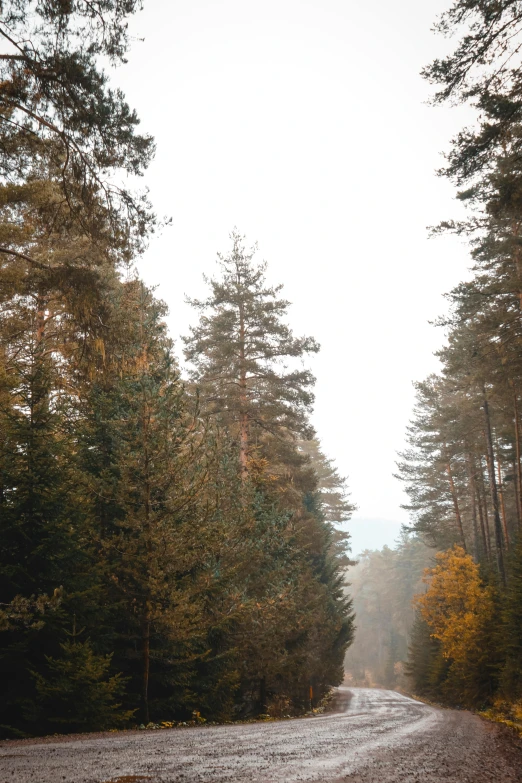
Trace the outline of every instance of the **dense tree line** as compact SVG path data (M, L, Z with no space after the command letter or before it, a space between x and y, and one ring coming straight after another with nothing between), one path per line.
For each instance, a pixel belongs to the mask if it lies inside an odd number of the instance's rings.
M352 513L343 480L322 452L309 422L314 379L301 360L319 348L313 339L295 337L287 324L288 302L265 282L265 270L237 233L205 300L193 302L199 319L184 343L192 376L183 380L165 324L166 307L138 277L132 265L157 223L146 197L120 186L121 174L142 175L153 152L153 140L138 133L138 119L120 92L112 90L99 62L122 62L127 49L127 18L140 4L131 0L58 1L8 0L1 3L0 178L0 623L1 733L6 736L112 727L159 720L187 719L195 709L207 718L230 718L270 711L280 714L309 708L310 684L315 701L342 678L343 655L352 637L352 616L343 581L346 540L334 527Z
M408 644L415 617L414 597L422 590L424 570L431 565L434 557L433 550L422 542L419 537L403 532L393 549L386 546L381 550L365 550L359 557L357 564L349 569L349 590L356 618L356 632L353 644L348 649L345 660L345 670L349 682L357 686L377 686L410 688L404 670L404 663L408 655Z
M469 237L474 275L450 293L450 315L442 322L447 330L447 344L439 353L443 371L417 385L417 407L409 431L409 445L398 468L409 495L412 529L443 551L429 577L427 595L419 601L419 612L412 639L410 667L417 691L458 703L477 705L496 700L514 703L522 697L522 584L520 580L522 508L521 428L522 388L522 243L522 171L520 165L522 71L520 25L522 21L522 6L513 0L474 2L456 0L437 26L442 33L461 36L453 53L429 66L424 75L439 87L435 101L467 101L476 108L477 122L454 139L443 174L457 184L459 199L469 207L469 219L441 224L437 231L451 230Z

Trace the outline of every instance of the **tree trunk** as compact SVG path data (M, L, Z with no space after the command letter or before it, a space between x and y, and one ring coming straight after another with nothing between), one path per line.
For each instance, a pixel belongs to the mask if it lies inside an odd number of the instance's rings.
M522 261L520 251L520 245L517 243L514 250L514 258L516 266L518 279L518 289L519 308L522 312ZM515 222L512 222L512 231L514 236L517 237L519 236L519 224Z
M491 561L491 540L486 493L482 463L480 459L480 486L477 487L477 493L479 504L479 514L485 542L485 551L487 560Z
M142 626L143 632L143 658L142 662L143 670L142 693L142 700L143 718L145 725L150 721L148 693L150 666L150 644L151 612L150 593L145 602L145 613ZM148 479L149 459L148 449L145 448L145 467L146 473L145 488L145 523L146 545L148 557L152 557L152 546L150 538L150 484ZM147 584L146 589L148 593L149 588Z
M483 407L487 452L487 462L494 517L494 530L496 550L496 556L498 569L503 585L506 582L503 551L503 542L502 529L499 510L499 501L495 473L495 465L490 416L489 407L485 387L483 389Z
M259 682L259 710L260 714L266 714L267 707L266 700L266 679L263 675Z
M509 537L507 525L506 513L504 499L504 493L502 483L502 475L501 471L500 460L497 452L497 470L498 484L500 503L501 512L502 518L502 524L506 545L506 549L509 549Z
M240 364L239 370L240 374L239 382L240 396L240 463L241 479L245 481L248 476L248 450L249 422L247 410L247 384L246 361L245 338L245 321L243 303L239 304L239 314L240 328L239 332L240 342L239 346Z
M142 626L143 646L143 662L142 685L142 708L143 718L145 725L150 722L148 691L149 683L150 661L150 613L148 605L144 617Z
M474 469L471 456L468 452L466 461L467 462L469 485L469 494L471 502L471 511L473 531L473 545L475 558L478 562L480 559L480 543L477 518L477 512L476 493Z
M485 523L481 499L480 494L478 487L475 487L475 489L479 515L480 528L483 548L485 560L489 562L490 556Z
M248 476L248 418L247 414L241 414L240 421L240 463L241 477L244 481Z
M144 536L147 556L146 582L144 586L145 607L142 626L143 647L142 674L142 702L143 718L145 725L150 721L148 692L149 688L150 660L150 634L152 617L150 568L153 555L153 546L151 538L151 519L152 503L150 437L151 411L148 403L146 390L142 381L142 441L143 477ZM145 376L149 368L149 361L145 344L142 337L143 350L141 371ZM143 329L143 308L141 314L141 329Z
M515 430L516 463L515 477L516 499L516 504L519 528L522 527L522 476L521 455L520 432L519 412L518 407L517 393L515 391L514 396L514 408Z
M44 337L45 329L45 314L46 302L42 293L40 291L37 296L36 328L36 342L38 346L42 343Z
M463 526L459 507L458 500L449 458L448 459L446 469L448 476L450 487L455 513L458 528L464 550L467 551Z

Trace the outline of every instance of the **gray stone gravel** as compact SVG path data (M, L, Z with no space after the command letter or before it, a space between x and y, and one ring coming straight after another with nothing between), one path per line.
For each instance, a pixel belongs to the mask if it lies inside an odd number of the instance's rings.
M0 743L0 783L257 783L292 783L299 781L327 783L443 783L522 782L522 746L509 733L467 712L443 710L420 703L392 691L374 689L340 688L336 707L341 711L312 718L277 722L131 733Z

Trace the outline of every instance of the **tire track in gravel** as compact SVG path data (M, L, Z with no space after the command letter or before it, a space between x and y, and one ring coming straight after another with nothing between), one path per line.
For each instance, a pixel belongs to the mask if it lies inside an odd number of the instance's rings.
M0 783L233 783L387 783L479 783L490 781L497 783L522 783L522 750L520 742L504 731L467 712L437 709L392 691L341 687L337 691L336 712L312 718L276 722L98 735L0 743Z

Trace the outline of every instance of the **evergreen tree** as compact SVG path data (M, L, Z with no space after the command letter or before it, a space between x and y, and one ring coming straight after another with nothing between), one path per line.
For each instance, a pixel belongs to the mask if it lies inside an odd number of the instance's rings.
M239 671L242 699L254 709L264 711L272 700L288 699L293 707L305 707L309 701L309 689L312 679L318 696L342 678L342 657L354 634L350 603L344 595L342 569L344 547L327 515L338 523L347 518L352 508L345 498L343 482L325 457L322 461L323 479L319 478L313 462L300 446L301 438L313 434L307 416L313 400L310 389L314 380L309 371L290 367L307 352L319 350L312 338L295 338L283 320L289 303L278 298L279 288L268 288L264 280L265 265L256 266L238 234L232 234L233 248L229 257L221 258L222 279L210 281L212 295L203 302L191 301L200 313L200 320L186 340L186 356L195 367L191 378L200 392L202 409L213 420L221 423L236 445L244 513L252 526L247 570L241 585L243 612L238 613L229 638L243 663ZM320 480L325 481L323 499Z
M414 694L423 697L440 698L440 685L446 679L449 662L442 655L439 641L432 636L430 627L418 612L412 627L405 671L410 681Z
M4 360L4 389L0 409L0 425L3 437L0 443L0 463L1 475L0 514L2 522L2 535L0 539L0 592L2 604L15 606L25 602L40 604L66 584L68 589L79 589L89 569L89 549L83 549L83 530L75 526L69 496L74 483L73 444L68 438L67 420L70 410L68 395L63 390L63 376L53 350L56 345L41 287L33 296L29 287L28 296L3 309L7 316L2 325L2 343ZM63 619L63 604L58 611L46 614L42 610L38 623L16 623L5 629L1 643L0 667L6 687L1 707L1 723L11 725L23 720L22 714L26 703L34 697L34 686L30 674L31 668L37 668L43 651L54 652L56 645L54 636Z
M247 477L250 461L267 435L282 439L310 436L312 432L307 416L314 399L311 390L315 380L309 370L289 367L289 362L300 359L307 353L319 351L319 345L310 337L295 338L284 321L289 303L277 297L282 287L267 287L264 276L266 264L256 264L253 260L255 250L247 251L239 234L232 233L233 248L227 257L219 256L222 278L210 280L211 294L207 300L188 300L200 314L199 322L185 339L185 357L195 366L191 377L200 389L207 413L220 416L238 442L242 476Z
M522 697L522 540L519 540L510 558L508 572L508 584L503 603L503 624L500 643L504 656L504 661L501 674L501 685L504 696L508 700L516 701Z
M125 343L105 344L105 369L101 366L97 383L92 384L88 398L81 454L84 466L82 507L90 513L89 524L96 533L109 591L118 613L108 620L120 637L113 640L118 668L133 678L133 692L141 692L141 716L146 723L150 720L149 691L165 706L172 697L176 705L175 679L183 668L183 660L193 656L194 646L204 638L196 579L204 558L204 534L201 528L198 494L206 479L206 460L201 452L203 432L197 427L196 411L190 412L163 322L164 308L137 279L124 285L117 315L125 318ZM177 676L168 662L176 649L179 660ZM89 500L89 495L98 499L94 506ZM124 350L124 356L118 355L118 348Z
M42 178L42 161L56 172L55 183L60 199L81 225L85 235L96 243L109 240L113 253L122 252L128 256L140 243L151 224L150 211L145 201L118 185L110 172L123 171L140 175L149 162L153 149L152 139L135 133L139 119L126 103L121 91L107 87L107 77L100 65L101 57L115 65L124 61L128 45L127 18L140 7L136 0L99 0L71 3L54 0L44 3L33 0L3 0L0 32L7 50L0 59L1 84L0 101L2 160L0 178L7 186L13 207L24 190L34 190ZM22 259L36 267L56 267L54 259L47 257L44 261L32 255L31 249L20 245L19 236L1 235L0 252L11 262ZM55 217L60 217L60 204L55 202Z
M397 635L392 627L389 638L387 655L384 674L384 682L388 687L393 688L396 683L396 677L395 666L399 659L399 649Z
M346 673L356 685L376 684L390 686L395 683L407 687L402 674L395 671L395 666L405 660L415 615L412 604L414 597L422 588L423 572L432 561L432 551L418 537L403 532L394 549L385 547L381 550L363 552L356 565L351 567L348 574L357 628L354 642L347 652L345 663Z
M133 711L123 710L117 699L122 697L125 684L120 674L110 676L111 655L103 656L95 655L89 641L79 641L74 634L71 639L60 645L62 655L58 658L46 657L47 671L43 674L36 674L36 687L38 695L36 718L40 723L40 730L47 727L67 731L86 731L105 730L127 724L133 715Z
M346 479L340 476L334 462L326 457L322 451L319 441L312 439L299 442L299 449L305 453L309 460L310 465L315 475L318 487L317 493L325 519L332 524L342 524L350 520L355 507L349 500L346 485Z
M2 733L24 735L61 727L65 730L105 728L139 718L185 717L195 708L221 718L269 708L278 700L296 710L307 707L310 682L318 698L342 677L342 658L353 634L353 619L343 580L345 540L333 525L345 521L352 509L335 468L323 455L306 456L298 440L311 437L312 374L301 366L302 357L319 349L312 338L296 338L285 322L288 305L264 280L264 265L257 265L237 234L208 301L195 304L203 318L187 340L187 355L195 364L192 386L185 390L165 326L166 309L128 267L155 224L147 200L116 183L116 174L141 175L154 151L151 138L137 134L138 120L119 91L111 90L101 62L122 63L128 46L127 19L140 5L132 0L98 0L72 3L5 0L0 29L8 50L0 57L0 142L4 153L0 167L0 512L0 673L6 684L0 715Z

